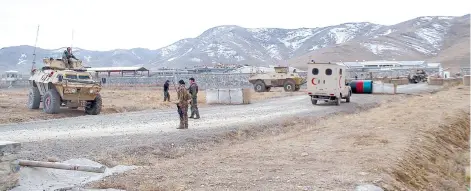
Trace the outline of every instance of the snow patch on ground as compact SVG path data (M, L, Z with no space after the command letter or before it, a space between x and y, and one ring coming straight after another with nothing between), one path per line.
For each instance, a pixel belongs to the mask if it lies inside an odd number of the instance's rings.
M202 62L202 60L198 58L191 58L190 61L195 62Z
M17 66L18 65L26 64L25 63L27 60L27 55L23 53L24 54L20 54L22 55L18 58Z
M308 50L310 51L316 50L320 48L322 48L318 45L317 45L313 46L313 47Z
M83 56L84 59L88 62L90 62L91 58L91 56Z
M313 29L301 29L297 30L288 32L286 37L277 39L281 42L288 48L295 50L302 46L305 41L311 38L316 34L313 33Z
M263 46L268 52L268 53L270 56L271 57L278 60L282 60L282 58L279 51L277 46L275 45L267 45L269 46L264 45Z
M135 56L140 60L142 60L142 58L135 53L133 49L132 51L131 51L134 56Z
M335 39L336 44L340 44L348 41L354 37L354 34L351 33L353 33L357 30L353 28L332 28L334 29L330 29L330 33L329 34L332 39Z
M435 29L425 28L421 28L423 29L419 29L416 31L416 35L423 39L428 43L432 45L436 48L438 48L442 39L442 34L436 30Z
M178 47L175 45L171 45L169 46L168 46L164 48L162 48L161 52L161 56L165 56L171 53L177 49Z
M381 54L386 50L400 50L396 47L388 45L377 44L367 43L361 44L368 49L374 54L379 55L377 54Z

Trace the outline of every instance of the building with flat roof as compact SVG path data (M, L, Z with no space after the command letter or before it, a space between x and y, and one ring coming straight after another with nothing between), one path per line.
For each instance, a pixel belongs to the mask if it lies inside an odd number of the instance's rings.
M88 72L95 72L95 74L98 78L99 73L108 73L108 77L111 76L111 73L121 73L121 76L124 76L125 72L127 74L131 73L133 76L142 75L143 75L143 72L147 72L147 76L149 76L149 70L143 67L97 67L93 68L86 68Z

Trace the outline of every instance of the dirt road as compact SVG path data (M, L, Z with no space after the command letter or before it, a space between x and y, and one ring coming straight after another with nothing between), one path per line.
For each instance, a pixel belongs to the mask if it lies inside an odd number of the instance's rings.
M436 93L413 96L399 96L406 99L396 99L371 110L355 114L338 115L313 125L311 121L290 126L291 131L278 135L267 135L235 144L223 144L206 151L194 152L184 156L157 162L152 158L148 158L153 164L141 169L95 183L95 188L117 188L129 190L353 190L357 184L366 183L386 186L398 182L399 188L389 190L464 190L464 178L459 172L462 167L459 163L455 163L453 156L466 151L451 147L448 142L439 141L437 145L425 145L424 158L432 161L423 161L421 166L417 167L417 163L402 163L421 170L402 172L416 179L389 173L390 169L395 167L396 161L404 157L411 145L425 141L423 133L431 132L458 116L469 116L469 86ZM469 165L469 153L460 160ZM418 157L417 151L413 151L409 159ZM434 154L439 150L448 154L442 156Z
M339 106L325 104L313 106L308 96L295 96L266 100L247 105L227 106L219 106L200 108L201 120L189 120L189 130L176 130L179 121L176 109L164 110L153 110L93 116L84 116L14 124L0 125L0 140L5 140L23 142L23 157L39 159L49 156L59 156L65 159L77 157L88 157L105 150L111 150L119 148L128 150L139 145L151 145L177 142L198 137L202 134L221 133L230 129L244 127L256 124L260 125L266 123L278 123L285 122L289 117L306 115L320 117L337 112L352 112L363 106L374 105L392 97L381 95L370 95L354 94L350 103L343 103ZM418 88L417 92L429 89Z

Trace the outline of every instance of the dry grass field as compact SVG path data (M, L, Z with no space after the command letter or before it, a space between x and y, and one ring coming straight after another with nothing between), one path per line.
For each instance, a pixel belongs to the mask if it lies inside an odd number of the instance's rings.
M331 117L327 120L314 121L308 118L297 118L286 124L279 124L281 129L285 129L285 133L274 135L268 131L264 135L250 136L252 128L230 135L227 142L221 142L218 146L200 151L193 151L163 160L152 156L152 151L144 159L149 163L145 167L91 184L97 188L114 188L130 190L250 190L258 189L269 190L352 190L358 183L373 183L389 190L465 190L465 180L464 169L469 163L469 87L454 87L447 91L416 96L398 95L396 101L384 103L379 107L355 114L341 114ZM131 164L143 160L126 155L126 162Z
M107 87L102 90L103 103L102 114L129 112L146 110L151 109L164 109L175 108L174 104L170 102L163 102L163 92L162 88L152 87ZM83 109L71 110L64 107L59 114L51 115L43 113L41 109L37 110L30 110L26 108L28 89L24 88L19 89L0 89L0 124L8 123L23 122L35 120L43 120L57 118L72 117L85 115ZM274 88L269 92L257 93L252 90L252 101L258 101L271 98L305 94L302 90L299 92L285 92L280 88ZM198 97L199 107L206 107L205 100L206 99L204 90L199 92ZM176 92L170 91L170 96L172 102L176 99Z

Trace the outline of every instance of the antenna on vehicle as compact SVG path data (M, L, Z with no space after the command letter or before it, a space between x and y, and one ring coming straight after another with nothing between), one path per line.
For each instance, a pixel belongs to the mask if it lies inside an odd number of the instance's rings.
M36 50L38 38L40 24L39 26L38 24L36 37L33 53L33 59L32 63L31 72L32 73L35 68L36 51Z
M71 43L71 47L70 45L71 49L73 47L72 44L73 46L74 33L74 29L72 29L72 34Z

